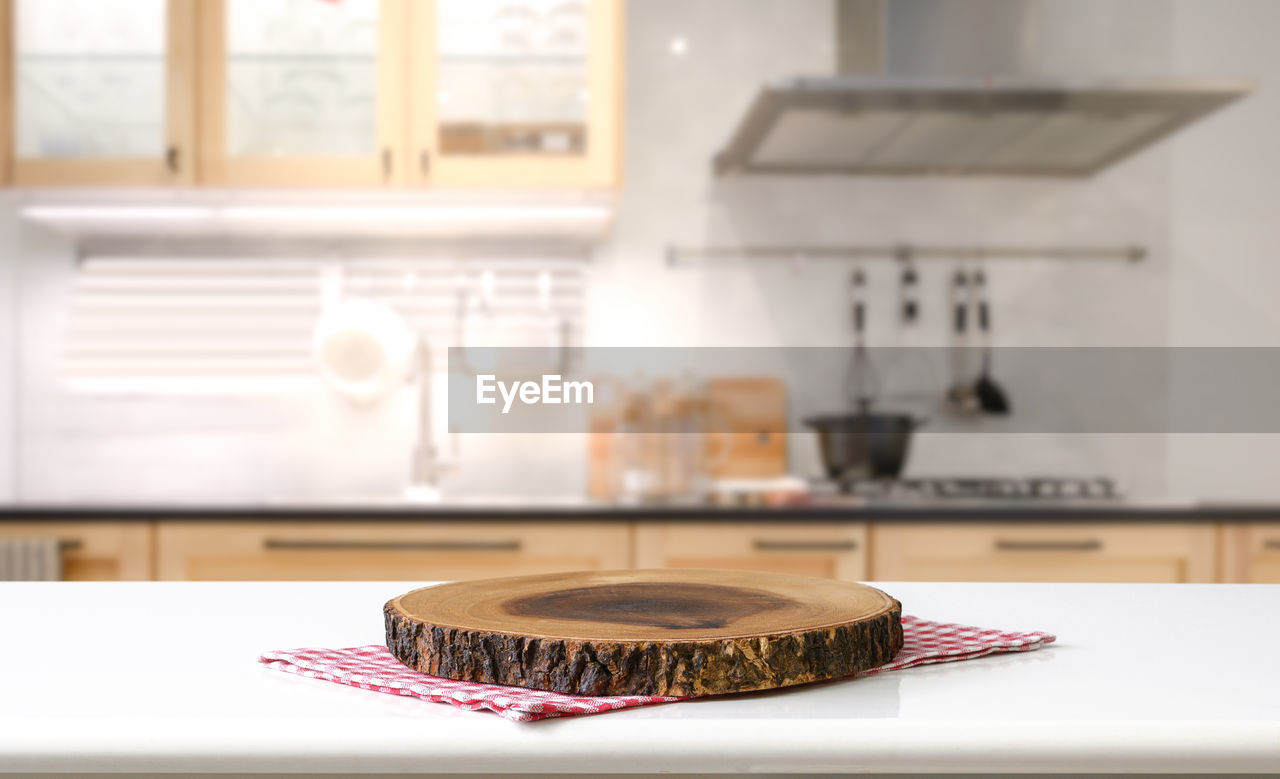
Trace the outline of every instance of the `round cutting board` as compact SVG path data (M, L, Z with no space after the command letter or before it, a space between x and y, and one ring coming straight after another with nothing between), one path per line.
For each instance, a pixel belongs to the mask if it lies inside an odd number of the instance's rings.
M459 582L415 590L389 601L384 607L387 647L406 666L431 675L458 680L516 686L583 695L703 695L775 688L844 676L885 664L902 648L901 603L879 590L860 584L797 576L743 571L666 569L580 572Z

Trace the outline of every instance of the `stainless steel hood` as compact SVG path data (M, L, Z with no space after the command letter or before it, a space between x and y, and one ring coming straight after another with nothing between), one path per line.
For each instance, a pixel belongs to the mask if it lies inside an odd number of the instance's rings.
M1248 84L1231 81L1168 81L1080 84L1036 82L945 82L848 76L825 78L794 78L762 88L725 149L715 157L716 173L839 174L1089 176L1251 91Z
M1129 156L1251 91L1253 85L1239 80L1186 79L1065 81L1023 76L932 78L915 75L845 75L789 78L763 86L714 163L717 174L991 175L1085 177ZM894 39L913 35L913 30L948 30L955 41L955 23L919 25L919 18L942 6L937 0L893 1L888 9L911 9L914 24L885 37L886 6L875 0L838 0L838 50L842 70L876 70ZM992 34L1014 39L1019 15L1006 12L1031 7L1024 2L970 0L966 8L994 8L1000 16L968 15L973 35ZM960 31L966 47L989 54L1002 46L984 46ZM1006 51L1022 47L1005 43ZM946 8L960 7L952 0Z

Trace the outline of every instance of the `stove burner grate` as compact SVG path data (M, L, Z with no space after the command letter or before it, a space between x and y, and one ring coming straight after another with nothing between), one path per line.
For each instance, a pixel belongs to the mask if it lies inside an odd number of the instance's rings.
M841 480L821 480L817 483L830 486L841 494L872 499L936 499L940 500L963 499L1050 501L1067 500L1111 500L1121 497L1114 481L1106 477L1030 477L1026 478L954 477L928 477L921 478L887 479L857 478Z

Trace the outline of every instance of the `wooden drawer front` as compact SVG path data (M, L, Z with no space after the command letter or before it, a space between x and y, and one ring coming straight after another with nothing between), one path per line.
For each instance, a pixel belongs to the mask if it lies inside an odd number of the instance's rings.
M26 523L0 523L0 538L57 538L63 546L63 580L75 581L150 580L152 576L152 529L150 523L78 522L30 522Z
M1235 524L1225 526L1223 530L1223 564L1225 581L1252 583L1280 583L1280 521L1275 523Z
M936 581L1153 582L1210 582L1216 579L1216 530L1210 525L1087 523L999 524L911 524L873 526L871 576L880 581Z
M636 530L636 566L643 568L719 568L787 573L848 580L859 580L866 577L866 525L853 523L832 524L759 524L749 523L729 524L698 522L654 522L638 524Z
M626 568L629 562L629 530L624 523L500 523L477 521L472 522L408 523L353 522L349 523L276 522L272 523L163 523L157 534L158 576L164 580L422 580L455 580L591 569Z

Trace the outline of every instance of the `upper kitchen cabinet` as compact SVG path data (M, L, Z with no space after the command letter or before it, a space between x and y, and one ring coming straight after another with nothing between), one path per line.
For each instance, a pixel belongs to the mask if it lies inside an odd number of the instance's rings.
M18 186L104 187L145 186L160 188L189 184L217 188L368 188L599 189L619 183L622 25L622 0L0 0L0 81L11 86L0 95L0 164L5 182Z
M408 0L201 0L199 6L200 54L199 80L200 182L205 185L235 187L359 187L394 186L405 182L406 92L405 88Z
M196 0L0 0L4 51L0 59L3 75L4 138L9 182L19 187L172 186L193 181L193 107L191 103Z
M597 188L614 186L619 180L622 24L621 0L416 0L409 8L413 42L410 52L410 142L413 160L411 183L448 188Z

